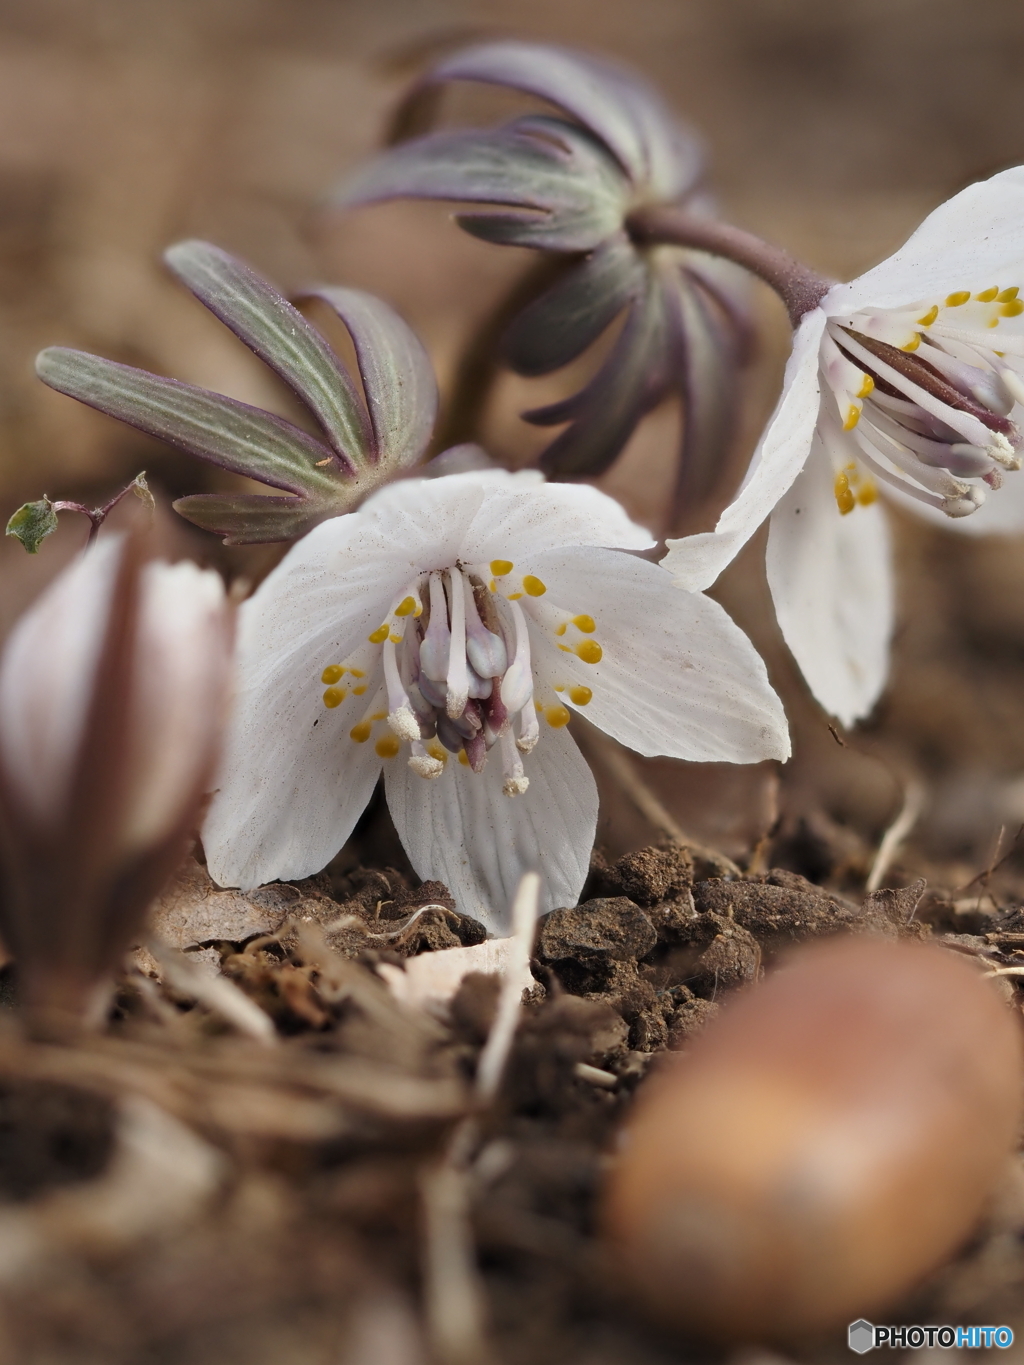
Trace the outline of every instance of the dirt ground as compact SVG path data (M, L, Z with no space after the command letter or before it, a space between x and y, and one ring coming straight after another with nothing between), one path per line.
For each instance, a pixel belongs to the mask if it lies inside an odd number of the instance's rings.
M403 82L436 47L493 33L580 44L634 63L706 137L714 185L726 213L838 278L856 273L896 248L929 210L972 180L1024 160L1024 12L1017 0L834 0L526 0L504 7L473 0L0 0L0 511L45 493L97 503L144 467L160 500L223 486L217 474L46 389L33 377L33 355L45 344L75 345L275 408L283 399L260 365L161 270L160 251L173 240L202 236L242 255L287 290L318 278L370 288L397 306L427 341L443 388L471 327L522 266L522 255L469 239L438 206L385 206L339 218L321 207L328 187L376 146ZM188 1191L219 1187L213 1170L226 1151L232 1172L221 1218L150 1254L117 1249L98 1263L64 1258L26 1293L8 1345L17 1361L22 1330L40 1362L296 1361L418 1365L423 1351L413 1305L415 1154L430 1149L461 1103L456 1093L479 1047L486 1002L467 1000L442 1034L401 1040L408 1073L438 1082L398 1114L348 1096L344 1132L321 1132L319 1079L305 1075L295 1131L280 1131L281 1075L227 1040L207 1072L183 1062L172 1110L188 1121L204 1105L204 1143L184 1176ZM858 906L877 842L917 784L924 812L891 873L894 886L928 878L933 931L969 934L995 953L1024 891L1014 850L1024 808L1024 539L969 540L896 518L901 602L891 685L869 723L837 738L807 694L774 626L756 540L714 590L763 652L794 725L795 757L784 769L637 763L676 824L762 875L773 866L804 875ZM601 1151L649 1056L679 1036L714 991L685 984L668 1003L604 1002L620 1023L557 1003L587 997L597 976L565 983L536 1004L520 1045L526 1078L493 1140L519 1144L479 1232L505 1359L578 1365L659 1365L682 1357L622 1316L593 1313L603 1282L580 1258ZM246 988L270 998L295 1051L337 1050L373 1060L364 1022L376 1006L349 981L332 1002L276 979L310 965L295 942L256 950L224 942L223 959L248 957ZM60 1166L71 1183L107 1166L117 1068L144 1073L159 1053L193 1046L136 984L123 1000L127 1034L81 1067L108 1080L66 1098L82 1141ZM1002 1225L928 1294L951 1314L1012 1307L1022 1275ZM652 413L605 484L642 521L670 480L674 413ZM81 543L84 528L68 517L36 558L0 541L0 634ZM789 337L779 305L757 293L764 340L746 381L736 477L776 396ZM483 433L493 453L514 466L530 460L538 437L515 413L547 396L539 381L506 380L496 391ZM594 750L602 791L601 844L609 864L665 832L629 800ZM340 881L357 865L403 867L385 816L376 810L320 895L368 908L387 897ZM167 549L256 577L274 562L273 549L232 553L165 510L156 529ZM0 1138L41 1105L30 1086L62 1080L52 1057L11 1053L9 1091L0 1096ZM244 1095L269 1118L233 1127L210 1096L241 1054L254 1077ZM580 1061L616 1075L609 1091L566 1079ZM65 1179L51 1168L34 1177L15 1159L18 1188ZM384 1303L393 1337L376 1341L374 1305ZM424 949L463 940L444 923ZM63 1133L61 1112L46 1112L43 1129ZM208 1025L172 1000L193 1032ZM526 1301L532 1334L514 1325ZM991 882L973 880L1006 857ZM593 895L621 896L610 881Z

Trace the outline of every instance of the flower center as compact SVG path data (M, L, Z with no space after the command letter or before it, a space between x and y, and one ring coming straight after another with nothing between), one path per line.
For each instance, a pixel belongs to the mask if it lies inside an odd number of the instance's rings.
M829 318L819 355L826 396L819 430L837 468L834 489L839 512L845 515L877 497L876 479L956 517L969 515L982 505L988 490L998 490L1004 473L1020 470L1024 436L1009 416L1016 403L1024 402L1024 306L1016 286L1004 289L994 286L974 295L961 289L938 301L920 302L901 309L868 309Z
M346 662L326 666L321 675L324 707L333 710L368 692L366 680L382 666L383 680L348 732L352 742L367 743L379 722L388 722L374 744L379 757L394 758L406 742L410 747L409 766L423 778L439 777L451 754L475 772L483 771L489 752L497 746L503 766L505 795L514 796L528 789L521 756L533 750L540 736L539 716L555 729L570 722L565 698L578 708L590 703L594 690L582 684L558 684L546 690L535 680L527 619L552 634L559 650L593 666L604 654L594 635L596 623L590 615L564 611L544 602L547 586L534 574L516 575L511 560L494 560L486 565L464 565L420 574L395 601L386 619Z

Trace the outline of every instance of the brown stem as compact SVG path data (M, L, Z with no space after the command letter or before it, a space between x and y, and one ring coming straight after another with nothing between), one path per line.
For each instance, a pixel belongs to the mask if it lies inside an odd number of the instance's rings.
M692 213L680 207L655 205L635 210L626 221L632 239L641 245L673 245L689 247L723 257L749 270L763 280L781 297L787 308L792 326L796 327L804 315L816 307L835 282L805 266L783 249L772 245L751 233L713 218Z
M75 501L62 500L51 503L53 512L72 511L85 515L90 520L90 529L87 544L92 544L105 520L112 510L131 492L143 487L148 495L144 471L105 504L100 507L90 509L83 504Z
M541 253L485 317L464 345L455 373L450 394L441 414L432 445L432 453L439 453L455 445L479 439L481 423L489 395L502 366L500 348L505 331L520 311L549 288L561 275L578 263L579 257L573 254Z

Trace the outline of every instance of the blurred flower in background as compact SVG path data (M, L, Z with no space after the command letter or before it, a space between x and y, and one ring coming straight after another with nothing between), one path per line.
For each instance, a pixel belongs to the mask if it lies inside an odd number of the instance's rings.
M81 1020L104 1005L107 982L141 925L147 905L183 856L188 834L196 826L215 763L228 699L232 625L221 578L190 563L141 562L137 543L119 536L100 539L56 579L13 629L0 660L0 855L3 873L0 932L17 963L19 997L37 1024L44 1027Z
M578 392L558 403L523 414L532 424L566 427L545 450L539 463L549 475L596 476L617 458L643 415L671 393L683 398L683 438L675 503L667 517L674 526L684 504L701 499L713 488L732 433L736 406L735 379L749 340L743 272L727 261L678 247L640 244L629 233L628 216L642 207L672 202L704 216L714 212L704 181L704 150L694 134L678 123L650 86L612 63L564 49L522 42L499 42L469 48L441 61L412 89L395 122L401 131L417 128L434 109L440 84L457 80L503 85L544 99L570 117L531 113L494 129L432 132L394 147L343 182L333 200L344 207L402 197L463 201L488 207L457 213L456 221L471 234L495 243L535 248L562 258L555 282L513 317L501 342L505 359L521 376L547 375L580 356L622 314L622 326L597 374ZM473 432L448 433L462 440Z

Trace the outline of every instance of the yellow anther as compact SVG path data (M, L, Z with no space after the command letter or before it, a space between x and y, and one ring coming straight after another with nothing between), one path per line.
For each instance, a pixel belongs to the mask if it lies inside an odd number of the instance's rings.
M362 684L353 688L353 694L359 696L364 695L367 690L367 684Z
M573 623L582 633L592 633L596 628L596 624L593 618L585 614L581 614L573 617Z
M856 505L854 495L850 488L850 481L846 472L840 472L836 477L834 485L834 494L839 511L842 515L846 515L852 511Z
M556 693L561 693L565 691L565 685L556 685L554 689Z
M532 597L538 597L545 594L547 590L545 584L537 577L533 575L525 575L522 581L524 591Z
M592 698L593 694L592 690L584 686L580 685L570 689L569 696L571 700L575 705L582 706L588 705Z
M492 574L496 577L504 576L512 572L514 566L513 562L500 559L496 559L490 562L490 569Z
M878 490L874 481L870 479L864 479L860 484L857 490L856 497L857 503L862 506L867 506L872 504L878 499Z
M396 634L392 633L387 637L392 643L396 644L401 643L403 636Z
M900 348L905 352L912 352L919 348L921 339L920 334L915 333L909 341Z
M574 651L572 649L569 645L559 644L558 647L561 651L570 653Z
M938 316L939 308L936 303L923 317L918 319L918 323L923 326L929 326L935 322Z
M603 653L601 646L595 640L585 640L578 644L574 652L584 662L590 664L597 664L601 660Z
M539 712L543 712L544 708L543 702L535 701L535 709Z
M857 424L861 414L861 408L854 404L850 404L843 426L843 431L851 431Z
M363 670L355 668L349 668L348 671L356 678L362 678L365 676L365 672Z
M1006 303L1016 299L1019 292L1019 286L1014 286L1009 288L1002 290L997 297L997 301L1001 303Z
M999 322L999 317L997 316L992 318L988 324L988 328L994 328L998 326Z
M562 637L565 633L567 628L567 623L563 622L563 623L556 627L555 634Z
M389 625L386 622L368 636L369 643L378 644L382 643L387 639L389 632Z
M868 397L873 391L875 386L875 382L871 375L865 373L863 376L863 381L855 396L862 399Z
M446 763L450 753L437 741L433 739L426 747L427 752L430 757L442 763Z
M568 709L562 705L548 707L544 712L545 718L552 728L561 728L568 724L571 717Z
M497 584L495 579L492 577L489 583L489 588L490 592L495 593L497 590Z
M983 302L990 302L994 300L998 297L999 291L998 286L994 286L981 292L976 295L977 300Z
M323 693L323 701L325 706L332 709L340 705L347 695L346 688L330 687Z
M405 597L399 605L395 609L394 615L401 617L407 616L411 614L415 611L417 604L415 598L410 595Z
M951 308L961 306L969 301L971 296L970 291L957 291L948 295L945 301L945 306Z
M330 685L338 682L346 670L342 666L336 665L329 665L323 671L321 678L322 683Z
M1001 311L1002 315L1006 317L1011 317L1018 316L1024 312L1024 300L1016 299L1012 299L1002 304Z
M523 592L517 592L509 594L507 600L511 601L518 600L523 596Z
M387 719L387 711L379 711L372 714L369 718L372 722L382 721Z
M379 757L383 759L387 759L395 757L398 753L401 747L398 738L392 735L384 735L375 743L375 750Z
M460 749L458 756L458 760L461 765L466 767L470 766L468 755L466 753L465 749Z
M350 729L350 738L358 743L365 743L369 738L372 731L372 723L368 720L362 720Z

